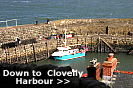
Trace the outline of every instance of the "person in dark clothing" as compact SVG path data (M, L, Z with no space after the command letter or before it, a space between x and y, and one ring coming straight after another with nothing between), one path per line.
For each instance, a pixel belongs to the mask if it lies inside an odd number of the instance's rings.
M47 24L48 24L50 20L47 18Z
M17 40L18 44L22 43L21 42L21 41L18 37Z

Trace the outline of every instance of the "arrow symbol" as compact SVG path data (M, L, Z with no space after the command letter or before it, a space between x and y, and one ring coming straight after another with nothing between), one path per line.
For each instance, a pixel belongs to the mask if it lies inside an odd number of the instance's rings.
M63 82L62 80L58 79L56 80L60 81L56 84L59 84Z
M63 84L66 84L70 82L69 80L65 79L63 80L67 81Z
M62 80L58 79L56 80L60 81L56 84L59 84L63 82ZM67 81L63 84L66 84L70 82L69 80L65 79L63 80Z

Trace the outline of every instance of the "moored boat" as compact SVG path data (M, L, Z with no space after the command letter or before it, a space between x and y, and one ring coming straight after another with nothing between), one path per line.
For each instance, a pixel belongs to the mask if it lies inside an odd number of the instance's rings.
M76 48L72 49L71 47L67 46L66 45L66 29L65 32L65 43L64 41L65 45L64 47L58 47L56 52L53 53L52 56L55 60L68 60L82 57L85 57L86 51L89 50L85 47ZM79 44L78 43L78 45L79 45ZM81 44L80 43L80 45L81 45Z
M81 49L77 49L79 48L75 49L72 49L69 47L70 48L66 47L58 47L58 51L54 52L52 55L55 60L68 60L82 57L85 57L86 51L87 50Z

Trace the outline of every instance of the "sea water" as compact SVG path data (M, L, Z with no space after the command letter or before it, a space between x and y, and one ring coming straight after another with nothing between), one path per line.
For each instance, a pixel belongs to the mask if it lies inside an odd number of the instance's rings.
M34 24L37 19L39 23L41 23L46 22L46 18L49 18L50 20L69 19L80 19L99 18L133 18L133 0L0 0L0 21L10 20L13 19L18 19L18 25L30 24ZM16 25L14 20L13 21L9 21L8 24L10 26L14 26ZM0 27L6 26L6 23L4 22L0 22Z
M52 59L49 58L49 59L44 60L36 62L33 62L38 65L51 64L61 67L64 66L70 66L74 69L81 71L85 72L84 73L88 72L86 71L86 67L90 65L90 61L94 58L96 58L98 63L99 61L101 64L102 65L103 61L105 61L107 56L108 56L109 53L93 53L87 52L85 57L73 59L72 60L60 61ZM114 58L117 58L118 62L116 70L127 71L132 71L133 73L133 55L128 55L125 53L117 53L119 54L114 54ZM102 68L102 66L100 67Z

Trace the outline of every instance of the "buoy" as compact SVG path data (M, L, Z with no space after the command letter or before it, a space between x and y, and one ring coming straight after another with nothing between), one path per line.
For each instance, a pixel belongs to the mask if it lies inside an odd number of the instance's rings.
M114 70L114 72L122 73L129 74L133 74L133 72L129 71L124 71Z
M87 77L88 75L88 73L84 74L80 77Z
M74 52L71 54L74 55Z

